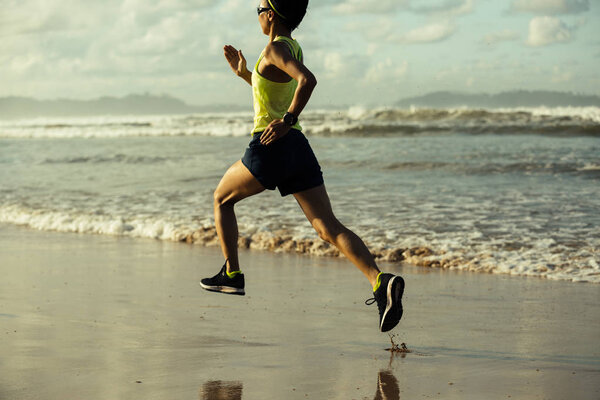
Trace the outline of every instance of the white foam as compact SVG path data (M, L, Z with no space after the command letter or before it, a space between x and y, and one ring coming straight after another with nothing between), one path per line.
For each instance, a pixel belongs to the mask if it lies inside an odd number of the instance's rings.
M29 139L48 138L64 139L69 138L107 138L157 136L248 136L251 129L251 116L246 113L226 113L220 114L162 115L140 116L111 116L56 118L40 118L0 121L0 137L9 138L25 138Z
M373 251L386 253L394 250L418 247L427 247L433 249L434 254L426 256L409 257L408 261L421 265L429 265L433 261L437 261L440 266L450 269L515 275L545 277L549 279L600 283L599 243L570 252L566 250L554 253L548 250L555 244L553 239L542 239L529 241L531 248L518 251L499 250L493 243L479 243L472 241L480 236L473 233L463 237L454 237L425 235L418 237L384 236L383 242L368 234L363 237ZM73 212L33 209L16 205L0 206L0 222L30 227L38 230L151 238L162 240L180 241L200 230L214 229L210 220L192 223L188 221L157 217L96 215ZM253 248L280 251L285 247L286 251L294 251L294 246L273 247L274 241L315 243L302 251L317 255L333 255L321 242L312 230L302 226L295 227L290 230L281 230L273 231L266 226L254 223L247 226L241 222L240 227L240 235L253 239Z
M525 112L529 112L533 115L538 116L567 117L577 117L583 120L591 121L595 123L600 123L600 107L591 107L536 107L528 108L526 107L520 108L502 109L508 112L517 112L521 111Z
M177 241L199 228L199 225L188 225L167 220L144 217L127 217L99 215L93 215L47 210L37 210L15 205L0 206L0 222L30 227L38 230L90 234L99 234L123 236L141 237Z
M592 163L586 163L583 167L576 169L579 171L595 171L600 170L600 164Z

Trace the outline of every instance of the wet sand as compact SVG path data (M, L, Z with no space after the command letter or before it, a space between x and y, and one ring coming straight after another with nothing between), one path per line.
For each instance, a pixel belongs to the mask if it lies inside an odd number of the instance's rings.
M405 399L428 398L451 399L600 399L600 285L438 270L381 264L382 269L402 274L407 281L404 318L394 332L396 342L404 342L413 353L391 355L389 335L377 332L377 307L362 304L370 295L368 283L347 260L250 251L240 253L246 278L246 297L230 296L206 292L197 285L200 278L215 274L223 262L218 248L141 239L39 232L0 224L0 399L308 399Z

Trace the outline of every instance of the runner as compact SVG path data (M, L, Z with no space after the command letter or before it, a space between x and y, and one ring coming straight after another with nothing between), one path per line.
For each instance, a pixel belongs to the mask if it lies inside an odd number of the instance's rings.
M333 213L325 187L320 166L299 123L299 116L309 100L317 82L315 77L303 63L303 52L298 42L291 37L291 32L302 22L309 0L262 0L257 10L260 25L264 34L269 37L269 42L261 54L251 73L248 69L242 52L229 45L224 46L224 55L234 73L245 80L252 87L254 102L254 126L250 143L242 159L233 164L224 175L214 193L214 209L215 223L221 246L226 261L218 274L211 278L203 279L200 284L206 290L230 294L245 295L244 275L240 270L238 256L238 228L233 206L245 198L258 194L266 189L273 190L277 188L282 196L292 194L321 239L336 246L366 277L373 287L374 297L366 301L367 306L377 302L380 318L380 329L383 333L395 327L401 318L403 311L401 301L405 283L402 277L387 273L381 273L371 253L361 239L337 220Z

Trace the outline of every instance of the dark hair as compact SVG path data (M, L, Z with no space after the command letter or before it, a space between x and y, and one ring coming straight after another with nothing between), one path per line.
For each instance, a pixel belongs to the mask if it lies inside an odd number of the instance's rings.
M308 0L270 0L274 7L279 13L286 18L281 18L282 23L288 28L292 31L297 28L305 16L308 4Z

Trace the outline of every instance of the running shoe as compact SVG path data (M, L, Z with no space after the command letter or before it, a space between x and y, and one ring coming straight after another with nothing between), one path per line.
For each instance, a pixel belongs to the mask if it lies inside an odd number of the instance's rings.
M245 283L244 274L239 271L234 272L231 274L227 274L227 263L226 261L218 274L210 278L201 279L200 286L204 289L210 291L238 295L245 295L244 287Z
M401 301L405 285L402 277L393 275L388 273L380 273L378 276L378 285L374 293L374 297L365 301L365 305L370 305L376 302L379 310L380 320L380 332L386 332L392 329L397 325L401 318L403 313L403 309Z

